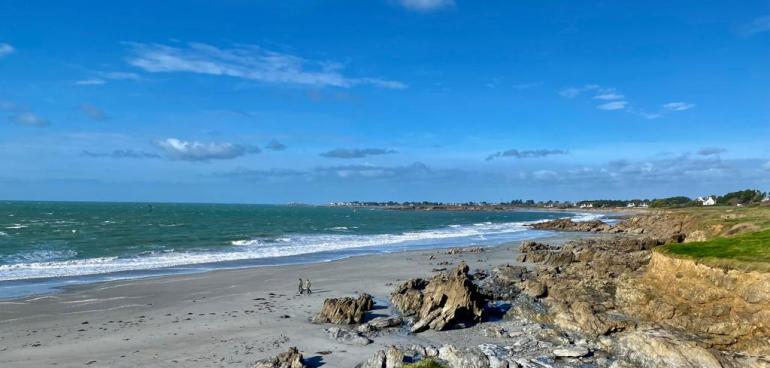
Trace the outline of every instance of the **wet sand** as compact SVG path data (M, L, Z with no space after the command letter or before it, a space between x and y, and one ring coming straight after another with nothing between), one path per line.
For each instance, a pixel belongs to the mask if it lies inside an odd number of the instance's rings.
M486 269L501 264L516 264L518 242L488 249L484 252L448 255L445 249L427 250L355 257L326 263L214 271L205 273L119 281L77 286L55 294L0 301L0 367L251 367L254 362L296 346L314 366L335 367L353 367L387 345L414 343L439 346L444 343L475 344L486 342L483 338L463 330L436 333L428 332L414 336L402 331L375 338L372 344L365 346L348 345L331 340L323 332L324 325L310 324L309 319L318 312L325 298L351 296L364 292L374 295L377 306L373 316L390 314L386 299L397 284L410 278L431 276L436 269L450 268L463 260L473 269ZM297 286L299 277L312 279L314 291L311 295L298 295ZM583 235L565 233L537 240L554 244Z

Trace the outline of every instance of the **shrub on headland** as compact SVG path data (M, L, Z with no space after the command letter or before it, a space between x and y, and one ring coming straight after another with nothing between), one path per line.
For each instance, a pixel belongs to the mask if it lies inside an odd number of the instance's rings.
M740 205L747 205L758 204L762 202L767 196L767 194L755 189L748 189L740 191L731 192L717 198L717 205L727 205L731 206Z

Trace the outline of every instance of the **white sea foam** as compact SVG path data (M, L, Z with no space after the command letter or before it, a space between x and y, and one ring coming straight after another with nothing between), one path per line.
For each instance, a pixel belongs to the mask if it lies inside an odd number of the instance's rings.
M233 248L223 251L195 252L156 252L141 256L128 258L108 257L73 260L42 261L0 265L0 280L14 280L38 278L89 275L123 271L154 269L168 267L209 263L292 256L329 251L340 251L358 249L398 247L402 246L453 243L446 240L462 240L466 242L487 241L490 235L502 239L508 234L518 233L529 230L522 221L512 223L486 223L396 234L353 235L337 234L293 235L275 239L249 239L232 241Z
M606 216L605 214L597 213L577 213L576 216L572 217L573 222L584 222L596 220L603 220Z
M0 265L0 281L42 278L91 275L125 271L148 270L168 267L293 256L333 251L347 251L354 252L368 249L383 250L407 248L413 246L450 246L462 244L496 244L528 237L529 225L540 221L525 222L495 223L489 222L477 223L470 225L451 225L443 228L421 231L406 232L398 234L376 234L368 235L338 234L287 235L280 238L262 238L235 240L230 243L234 246L225 250L177 252L169 251L151 252L137 257L107 257L83 259L71 259L74 254L40 254L36 257L11 264ZM595 214L580 214L577 218L588 218L579 216Z

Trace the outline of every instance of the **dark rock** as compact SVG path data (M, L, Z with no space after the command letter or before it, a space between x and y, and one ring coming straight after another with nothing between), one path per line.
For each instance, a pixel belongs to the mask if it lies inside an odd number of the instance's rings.
M313 323L353 324L362 322L364 317L365 312L371 310L373 306L373 300L370 294L363 294L356 298L350 298L352 297L326 299L321 310L317 316L313 318Z
M255 368L303 368L307 367L303 359L303 357L296 347L292 347L286 352L282 353L271 359L261 360L256 363Z

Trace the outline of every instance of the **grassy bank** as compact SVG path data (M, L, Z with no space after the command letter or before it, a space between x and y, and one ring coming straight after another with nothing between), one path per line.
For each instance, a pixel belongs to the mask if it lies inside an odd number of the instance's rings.
M671 244L662 247L657 250L670 256L691 259L708 265L731 269L737 269L749 271L759 271L770 272L770 229L729 237L720 237L702 242Z

